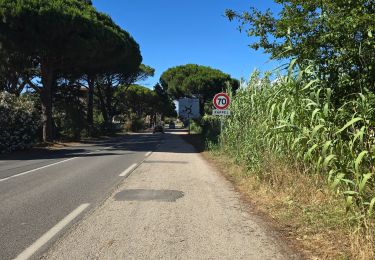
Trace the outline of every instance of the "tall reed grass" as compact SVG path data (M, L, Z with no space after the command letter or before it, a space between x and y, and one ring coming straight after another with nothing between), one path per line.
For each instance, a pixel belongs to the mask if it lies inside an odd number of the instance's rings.
M340 105L331 101L336 93L332 89L321 86L319 80L314 75L310 67L302 71L296 72L290 68L288 75L271 82L268 75L261 77L259 72L254 72L248 82L238 90L231 103L231 115L226 121L220 144L222 149L232 155L239 162L245 164L248 168L255 169L261 166L265 154L272 154L282 159L289 160L301 166L301 174L317 174L326 179L329 186L346 200L346 211L351 211L357 220L366 225L366 220L373 217L375 200L374 186L375 182L374 173L375 146L374 137L374 112L375 98L373 94L365 91L353 94ZM297 183L300 176L294 176Z

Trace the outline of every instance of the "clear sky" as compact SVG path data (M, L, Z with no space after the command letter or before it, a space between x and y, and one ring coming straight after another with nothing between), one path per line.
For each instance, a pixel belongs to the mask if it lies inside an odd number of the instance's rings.
M208 66L218 69L238 79L242 77L247 79L255 68L265 71L277 67L279 63L271 62L268 55L264 54L262 50L254 51L247 46L253 41L244 33L237 31L238 23L229 21L224 15L225 9L232 9L238 11L247 11L252 6L262 10L269 8L277 13L279 7L271 0L93 0L94 6L100 11L110 15L116 23L131 34L140 46L143 58L143 63L155 68L155 75L141 84L151 88L157 83L162 73L170 67L191 63Z

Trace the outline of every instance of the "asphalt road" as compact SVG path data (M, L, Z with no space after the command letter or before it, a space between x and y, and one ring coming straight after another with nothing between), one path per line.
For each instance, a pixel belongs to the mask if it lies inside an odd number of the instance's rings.
M251 208L241 200L241 195L236 192L231 184L191 146L175 134L165 134L163 142L158 149L144 160L125 181L121 183L108 199L74 227L69 233L51 247L42 258L47 260L86 259L187 259L249 259L254 260L303 259L289 249L283 242L283 238L270 230L259 217L251 212Z
M120 183L127 171L146 158L150 151L154 151L163 139L163 134L141 134L123 136L99 141L86 143L82 145L52 151L42 149L16 153L6 156L0 157L0 260L13 259L19 256L26 258L31 255L33 259L39 256L70 227L84 216L88 212L107 198L112 190Z

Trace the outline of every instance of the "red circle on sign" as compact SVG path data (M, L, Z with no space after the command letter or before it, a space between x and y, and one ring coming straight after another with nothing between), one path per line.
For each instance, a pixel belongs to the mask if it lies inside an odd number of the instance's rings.
M219 93L215 95L213 99L213 103L216 109L222 110L226 109L229 105L230 104L230 100L229 96L225 93Z

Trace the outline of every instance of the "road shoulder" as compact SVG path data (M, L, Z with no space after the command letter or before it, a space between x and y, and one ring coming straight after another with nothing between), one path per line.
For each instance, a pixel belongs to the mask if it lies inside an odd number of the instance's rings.
M166 134L164 143L139 166L100 207L95 210L62 238L44 255L44 259L76 259L80 258L111 259L117 259L121 258L132 259L174 258L181 259L292 259L297 257L280 239L277 235L271 233L258 221L258 217L250 213L247 205L241 201L240 196L226 180L206 162L194 148L175 135Z

